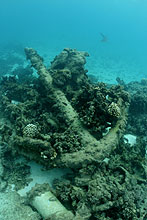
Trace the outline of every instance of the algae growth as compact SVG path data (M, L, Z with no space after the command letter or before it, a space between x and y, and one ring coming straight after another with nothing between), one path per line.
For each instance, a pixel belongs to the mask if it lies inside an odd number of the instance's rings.
M17 178L8 177L14 168L9 169L9 163L16 165L13 159L22 156L29 160L33 160L43 165L47 169L58 167L59 168L71 168L73 172L64 179L55 181L53 193L60 201L65 208L71 212L71 219L87 219L92 220L97 219L101 220L126 219L138 219L142 220L146 218L146 177L147 177L145 144L147 140L139 138L135 147L130 147L130 145L123 140L124 133L130 132L134 132L133 127L136 116L133 109L137 102L136 115L142 109L143 112L139 113L140 119L146 115L146 104L143 100L142 96L136 98L137 94L133 93L132 84L121 85L122 81L119 85L107 85L103 83L92 83L87 76L87 71L84 67L88 53L66 48L52 61L48 69L44 64L43 59L33 48L25 48L25 52L28 63L27 68L18 68L13 76L3 76L1 80L0 95L0 104L2 121L0 125L1 139L1 154L3 159L1 162L2 169L1 176L2 181L1 190L5 190L9 181L16 184ZM22 166L26 172L18 174L20 181L20 185L25 185L25 178L27 178L28 168L24 164L18 163L18 170ZM54 215L47 219L63 219ZM145 79L140 86L147 87ZM34 70L38 73L37 78L33 74ZM128 114L129 116L129 122L126 129ZM41 192L40 185L37 192ZM28 200L33 198L29 196L27 200L29 204ZM142 130L139 135L144 135ZM50 190L47 186L45 190Z

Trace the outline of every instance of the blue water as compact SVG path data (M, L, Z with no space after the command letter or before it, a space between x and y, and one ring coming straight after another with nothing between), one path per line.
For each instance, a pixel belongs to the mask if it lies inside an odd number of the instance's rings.
M140 80L143 78L147 78L147 64L146 60L147 56L147 0L63 0L8 0L0 1L0 28L1 32L0 37L2 45L8 43L19 43L25 46L33 47L39 51L42 55L47 54L46 59L50 61L57 54L65 47L75 48L79 50L87 51L90 55L87 61L87 66L89 73L98 77L98 80L115 83L115 78L118 76L128 82L134 80ZM107 42L102 42L102 37L100 33L104 34L107 38Z

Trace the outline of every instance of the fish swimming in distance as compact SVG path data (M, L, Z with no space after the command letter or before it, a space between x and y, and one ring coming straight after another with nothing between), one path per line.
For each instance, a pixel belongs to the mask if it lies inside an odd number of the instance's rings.
M101 38L102 36L101 42L107 42L108 40L107 36L106 36L102 33L100 31Z

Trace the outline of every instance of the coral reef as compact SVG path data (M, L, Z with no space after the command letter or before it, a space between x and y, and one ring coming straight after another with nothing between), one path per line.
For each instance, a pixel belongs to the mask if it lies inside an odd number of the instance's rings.
M146 114L147 112L147 82L146 84L147 79L144 79L140 82L132 82L127 85L126 89L131 95L130 111L134 114Z
M10 75L10 74L13 69L19 65L19 66L23 66L25 60L24 57L24 53L23 46L19 44L9 44L5 45L0 45L0 76L6 75L6 74Z
M131 99L129 111L129 119L128 117L129 123L127 127L128 132L132 133L138 136L142 136L147 137L147 82L146 84L147 79L142 79L141 82L133 82L129 83L126 87L126 90L130 93L131 97ZM146 142L147 144L147 141Z
M93 161L101 161L106 158L117 145L125 127L129 98L128 94L119 86L108 88L102 83L95 85L91 84L88 79L84 67L86 60L87 53L65 48L53 61L48 70L43 63L43 58L39 56L35 50L31 48L25 48L26 57L30 60L31 64L37 71L39 78L34 80L31 85L26 82L22 83L14 77L4 77L1 83L2 87L1 92L1 104L2 110L11 123L12 134L6 140L12 144L14 152L17 148L20 153L28 157L39 161L47 166L80 167ZM111 124L111 129L103 140L103 134Z
M61 167L72 168L73 172L64 179L55 181L53 193L64 207L71 212L71 216L78 220L125 220L145 220L147 217L146 212L147 202L146 181L147 177L146 154L146 133L143 134L146 128L146 100L144 92L146 89L146 79L139 84L131 83L127 85L119 79L121 85L109 86L103 83L91 83L86 74L87 72L84 67L88 54L84 52L80 52L74 49L65 48L51 63L49 69L44 65L43 60L33 48L25 48L25 54L30 63L25 69L18 68L16 72L12 76L2 77L1 81L0 96L0 118L3 118L0 124L0 140L2 152L0 166L1 190L4 190L7 184L6 181L10 183L18 182L15 187L19 189L27 183L26 179L29 171L28 167L22 163L15 162L16 156L21 155L28 159L34 160L43 164L46 169L57 167ZM129 113L129 123L127 126L127 132L140 135L137 139L137 143L131 146L123 140L128 115ZM34 187L28 198L28 204L36 195L41 195L41 190L44 185ZM38 77L32 77L33 73L33 68L37 71ZM44 191L48 193L50 190L45 185ZM56 219L56 213L55 214L50 219ZM21 73L25 73L25 81L23 77ZM137 84L140 91L138 95ZM140 123L144 124L139 129ZM61 220L65 216L60 216ZM129 104L130 102L130 108L128 112Z
M24 136L33 138L37 135L38 131L37 126L33 124L30 124L26 125L26 126L23 131L23 134Z
M68 180L59 181L55 181L55 185L57 196L67 208L70 203L70 208L81 216L85 219L89 219L112 220L118 219L122 220L124 219L131 220L129 219L138 220L136 219L142 220L146 219L147 207L147 193L146 189L147 169L146 172L142 164L142 160L145 155L142 155L142 159L137 159L138 155L141 155L140 150L140 145L136 146L136 149L131 148L123 143L118 147L109 158L108 163L106 160L101 163L96 162L83 167L83 168L76 170L75 175Z
M119 107L116 103L112 102L109 106L108 109L108 113L112 116L118 118L121 116L121 111Z

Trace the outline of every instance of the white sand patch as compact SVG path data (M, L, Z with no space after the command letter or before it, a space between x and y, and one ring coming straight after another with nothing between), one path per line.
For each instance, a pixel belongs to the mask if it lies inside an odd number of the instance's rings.
M56 168L49 170L46 171L42 170L43 167L35 162L31 161L33 162L29 162L28 164L31 168L31 173L30 178L32 178L32 180L29 184L29 185L24 188L20 190L18 190L18 193L22 196L26 196L26 193L30 191L35 185L36 184L40 184L47 183L52 187L53 187L53 183L54 179L61 179L63 175L73 172L69 169Z
M119 77L126 83L128 83L132 81L139 81L147 76L147 72L145 66L142 65L137 62L135 61L137 60L129 59L125 59L121 57L117 59L115 58L99 56L92 56L87 59L86 69L88 69L88 74L93 75L97 78L99 82L102 82L110 84L117 84L116 78Z
M130 134L126 134L125 136L124 134L124 139L125 143L128 143L132 146L136 144L136 136Z

